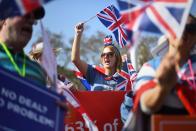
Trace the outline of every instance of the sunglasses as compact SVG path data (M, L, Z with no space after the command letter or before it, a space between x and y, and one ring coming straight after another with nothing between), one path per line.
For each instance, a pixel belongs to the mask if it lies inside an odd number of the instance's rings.
M103 53L101 54L101 58L106 57L112 58L114 56L114 52L106 52L108 53Z

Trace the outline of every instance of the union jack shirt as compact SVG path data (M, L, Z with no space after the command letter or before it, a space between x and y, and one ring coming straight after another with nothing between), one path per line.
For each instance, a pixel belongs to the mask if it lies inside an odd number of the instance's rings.
M125 81L125 78L121 77L117 72L111 77L109 77L102 72L101 72L94 68L90 65L88 65L88 67L86 77L87 82L91 85L91 91L96 91L113 90L120 90L124 91L125 90L125 86L123 85L127 84L127 81Z
M97 90L120 90L127 91L132 90L132 86L134 81L135 81L137 74L137 73L134 69L130 61L126 58L123 63L123 66L120 73L116 73L111 77L110 78L105 75L105 73L104 68L99 66L93 65L89 65L88 68L87 78L84 78L82 74L79 72L74 73L76 74L77 78L79 78L81 82L87 90L92 90L90 91ZM95 90L95 86L97 86L96 88ZM94 80L97 79L99 80ZM98 78L95 78L96 77ZM103 81L105 82L102 82Z

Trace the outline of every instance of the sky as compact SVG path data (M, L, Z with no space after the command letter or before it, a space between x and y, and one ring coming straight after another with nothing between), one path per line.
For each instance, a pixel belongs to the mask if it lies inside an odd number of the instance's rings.
M45 27L46 28L55 33L59 33L63 34L64 39L64 43L68 43L70 39L74 36L74 28L77 23L86 21L97 14L99 12L108 6L112 4L118 9L119 9L118 5L116 0L54 0L44 5L45 11L46 12L45 16L42 20L43 23ZM96 16L95 18L87 22L85 25L89 26L88 32L85 32L85 35L89 35L90 36L94 34L98 30L103 32L106 34L112 34L98 19ZM32 43L36 40L38 36L41 36L40 25L41 24L37 24L34 28L33 36L31 40L25 49L26 54L30 51Z
M118 6L116 0L54 0L44 5L45 10L46 14L42 20L44 27L55 33L62 33L64 38L66 44L74 35L74 28L77 23L85 21L96 15L96 14L102 10L106 7L112 4L118 8ZM99 30L106 33L107 34L112 34L98 19L96 16L95 18L91 20L86 23L90 28L88 30L85 34L90 36L94 34L97 30ZM36 40L37 37L41 35L40 24L38 23L34 28L33 36L31 40L25 49L25 52L29 52L31 48L32 43Z

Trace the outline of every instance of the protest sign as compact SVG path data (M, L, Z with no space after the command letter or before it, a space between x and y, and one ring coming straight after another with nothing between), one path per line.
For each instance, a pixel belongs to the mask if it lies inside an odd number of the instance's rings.
M64 110L60 109L60 107L55 103L58 101L63 100L63 97L45 87L36 85L29 81L17 75L11 73L2 69L0 69L0 117L1 115L0 124L0 130L7 131L62 131L64 126L63 120L64 122Z

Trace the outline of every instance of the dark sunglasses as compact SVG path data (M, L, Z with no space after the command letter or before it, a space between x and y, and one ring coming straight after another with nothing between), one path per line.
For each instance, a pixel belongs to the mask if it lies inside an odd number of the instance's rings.
M108 53L103 53L101 54L101 58L106 56L112 58L114 56L114 52L106 52Z

